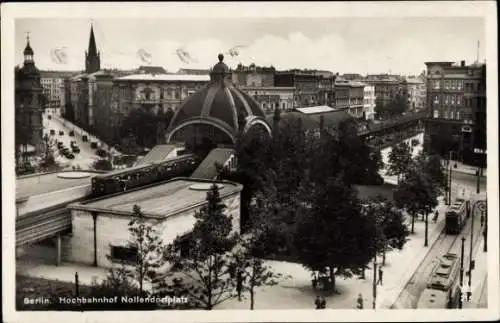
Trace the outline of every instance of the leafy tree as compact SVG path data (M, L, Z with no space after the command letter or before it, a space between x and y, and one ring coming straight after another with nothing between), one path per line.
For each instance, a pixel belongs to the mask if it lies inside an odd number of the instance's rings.
M166 258L172 265L171 270L168 274L165 288L170 293L190 296L190 300L196 306L210 310L218 304L234 296L234 279L230 277L231 253L237 242L238 235L233 233L232 218L223 212L226 207L219 195L218 187L214 184L207 194L207 204L194 214L196 221L188 241L178 236L173 243L167 247L165 254ZM179 251L183 245L189 248L188 255L182 255Z
M120 137L124 138L129 135L133 135L136 139L138 145L142 147L146 147L150 148L156 145L158 136L157 137L159 124L157 116L152 112L142 108L131 110L129 115L125 118L120 126L119 131Z
M441 158L436 154L430 154L424 151L422 151L416 158L414 162L416 163L415 167L422 170L423 174L421 174L426 176L428 181L432 184L436 195L442 195L447 187L447 177L443 166L441 163Z
M409 231L405 224L403 213L390 201L381 196L377 196L374 198L369 200L364 209L367 216L373 217L373 219L377 225L377 237L376 242L378 253L382 253L383 259L383 265L385 265L385 256L387 251L395 248L401 250L406 242Z
M129 154L138 155L142 150L142 148L138 145L136 137L132 134L129 134L124 137L120 139L119 146L119 150L122 152Z
M425 215L431 213L438 204L437 196L433 183L429 181L429 177L422 170L418 168L416 163L412 163L412 167L409 168L404 178L394 192L394 199L398 207L403 208L408 212L411 217L411 233L414 233L414 225L415 217L420 213Z
M407 170L409 166L412 161L412 153L411 148L406 142L402 142L392 148L389 154L388 167L387 171L388 175L397 175L397 180L399 184L401 177Z
M332 289L335 290L335 275L341 275L347 278L364 267L376 253L376 224L372 219L361 212L361 206L356 197L355 191L338 178L329 178L321 187L317 187L314 202L307 211L300 215L297 221L297 230L294 237L294 244L299 261L310 270L324 273L328 271Z

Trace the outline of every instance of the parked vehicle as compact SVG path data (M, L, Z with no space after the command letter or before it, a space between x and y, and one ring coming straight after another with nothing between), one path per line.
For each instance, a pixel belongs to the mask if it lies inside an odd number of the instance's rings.
M51 117L53 116L49 115L47 116L48 120L51 120L53 118Z
M50 130L50 135L55 135L55 130L53 129Z
M75 135L74 132L75 131L70 131L69 134L69 136L73 137Z
M82 137L82 141L84 142L88 142L88 136L87 135L83 135Z
M91 148L93 149L97 149L98 147L97 142L91 142Z
M64 146L62 142L57 142L57 145L58 149L62 149Z
M61 136L64 135L64 131L60 130L62 131L59 131L59 135Z
M80 152L80 148L77 146L73 146L72 149L73 153L79 153Z

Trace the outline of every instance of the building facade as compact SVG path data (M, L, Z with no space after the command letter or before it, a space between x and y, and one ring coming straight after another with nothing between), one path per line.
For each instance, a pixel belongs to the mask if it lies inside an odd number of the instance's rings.
M24 62L22 68L16 67L15 72L15 135L16 157L17 166L27 163L27 159L22 159L29 154L40 154L43 150L43 121L42 117L43 109L43 88L41 82L40 72L35 65L34 58L34 52L30 45L28 37L24 53Z
M428 118L426 124L425 148L455 159L462 160L467 163L481 162L484 164L486 158L485 154L474 152L480 150L486 150L486 64L480 64L466 65L464 60L460 63L448 62L427 62L427 94Z
M363 111L366 120L374 120L375 114L376 97L375 92L375 88L373 85L369 85L365 84L363 94L364 94L363 99Z
M263 111L267 114L273 113L274 109L278 108L283 111L291 111L293 108L295 100L294 98L295 92L295 87L276 87L272 86L270 87L240 87L241 90L249 94L261 107Z
M41 79L41 83L43 88L43 92L47 100L46 104L46 108L52 110L60 108L65 105L65 98L64 93L65 89L64 84L64 80L77 72L69 71L40 71Z
M376 104L381 104L379 105L385 106L391 102L398 95L406 95L407 88L406 81L401 77L397 75L380 74L378 75L368 75L362 82L375 86L375 94L377 102Z
M349 114L355 118L363 118L364 114L364 84L359 82L352 81L348 81L343 79L337 78L335 82L335 108L340 109L346 110Z
M408 106L409 110L415 112L420 111L425 109L427 99L426 94L426 80L425 75L420 75L416 77L414 76L406 78L407 89L408 97Z
M293 87L296 89L294 109L296 108L319 105L320 101L319 94L319 84L322 77L314 74L313 72L296 70L289 71L280 71L275 73L275 87Z
M239 63L236 69L232 71L232 76L231 78L234 85L242 87L270 87L274 86L274 78L276 71L274 67L263 67L257 66L253 63L248 66L245 66Z

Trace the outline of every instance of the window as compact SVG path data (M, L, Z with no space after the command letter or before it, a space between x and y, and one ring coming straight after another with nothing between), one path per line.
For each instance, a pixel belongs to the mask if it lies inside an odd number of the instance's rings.
M451 98L451 104L454 105L455 105L455 95L452 95Z
M462 96L457 96L456 100L457 98L456 103L457 105L461 105L462 104L461 97Z
M434 89L439 89L440 87L440 81L439 80L435 80L434 83Z
M449 103L449 95L446 95L445 98L445 105L448 105Z
M444 87L445 89L449 89L450 87L450 81L449 80L445 80L444 83Z
M450 117L449 115L450 119L454 119L454 111L452 111L454 110L450 111Z
M434 117L435 118L439 118L439 111L438 110L434 110L433 118Z
M129 247L115 246L111 246L111 258L116 261L126 262L131 263L135 263L137 260L137 248Z
M459 120L460 118L460 111L457 111L456 114L456 119Z

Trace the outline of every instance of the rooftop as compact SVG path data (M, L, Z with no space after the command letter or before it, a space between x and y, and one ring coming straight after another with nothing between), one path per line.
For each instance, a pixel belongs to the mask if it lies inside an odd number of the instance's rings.
M138 162L137 161L137 165L142 165L165 160L168 156L171 153L177 148L181 148L181 146L180 145L172 144L167 144L165 145L157 145L150 151Z
M214 179L217 175L215 164L216 163L223 165L231 156L235 154L235 150L230 148L216 148L211 151L194 172L191 176L191 178L204 179Z
M99 174L96 172L59 172L57 173L50 173L38 175L30 175L21 177L16 179L16 199L21 199L33 196L66 189L87 184L90 184L90 178ZM80 175L80 178L72 177L74 178L62 178L59 176L67 174L73 174ZM89 175L86 177L81 178L81 176Z
M177 178L163 184L147 187L87 202L74 204L70 205L70 208L86 210L92 210L109 213L122 214L132 214L133 206L136 204L140 206L145 215L160 218L164 218L175 214L187 209L201 205L205 203L206 195L211 185L214 181L201 180L182 178ZM220 186L219 191L221 198L228 196L241 191L242 187L240 184L225 181L215 182Z
M210 81L210 75L200 75L178 74L133 74L135 75L130 75L118 78L116 80L123 81L164 81L197 82L206 82Z
M302 113L307 114L313 114L317 113L332 112L337 110L335 109L325 105L323 106L314 106L310 107L298 108L296 110Z

